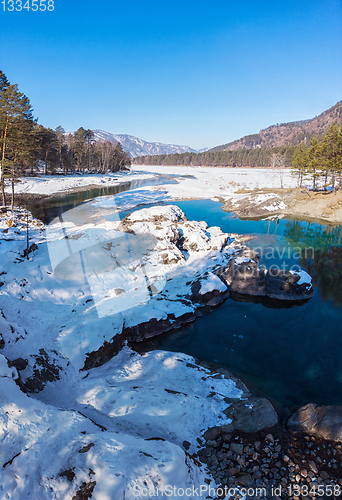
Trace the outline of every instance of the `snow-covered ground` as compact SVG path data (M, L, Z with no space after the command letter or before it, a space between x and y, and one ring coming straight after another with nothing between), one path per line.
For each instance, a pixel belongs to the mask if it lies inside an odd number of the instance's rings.
M106 187L115 186L131 180L144 180L153 178L155 174L141 173L136 172L122 172L103 174L68 175L68 176L61 175L53 176L26 177L20 178L15 187L15 191L20 194L24 193L31 194L51 195L60 192L76 188L84 188L91 185L97 185L100 187ZM6 189L7 193L11 191L11 187L8 185Z
M290 169L280 169L276 170L255 168L251 169L190 167L178 167L148 166L134 165L130 172L101 175L45 176L34 178L22 178L16 186L16 192L21 193L51 194L74 188L84 188L89 185L98 185L103 187L116 186L123 182L148 180L155 179L161 175L175 175L176 184L169 184L137 187L133 191L142 203L148 203L157 196L159 201L165 200L196 199L218 199L229 200L237 202L249 195L240 190L277 189L281 187L288 188L293 188L297 187L297 182ZM263 193L254 197L254 202L259 204L265 202L269 198L274 198L274 194ZM270 210L286 208L279 206L270 205Z
M140 210L120 222L117 211L134 209L139 205L188 198L206 198L239 199L241 189L292 187L296 184L289 171L184 167L135 167L131 172L119 174L25 178L16 187L17 192L47 194L90 185L112 186L132 180L154 179L161 174L177 174L177 184L143 186L118 195L99 198L75 208L47 227L29 218L31 252L26 259L26 211L17 210L13 222L10 211L0 219L0 396L0 434L1 444L0 499L72 499L81 488L96 500L147 498L157 497L156 488L164 492L158 498L207 498L206 470L191 456L199 446L197 440L208 427L231 422L222 411L228 406L224 398L238 399L244 396L233 380L224 378L201 367L188 355L158 351L140 355L124 347L117 356L99 367L81 371L89 354L125 330L150 321L173 321L196 310L192 285L196 282L198 297L213 292L224 293L227 287L214 272L242 247L233 236L224 235L219 228L210 228L202 221L187 221L178 206L162 206ZM30 393L25 395L14 381L17 376L16 368L8 366L7 360L13 361ZM267 202L267 194L262 194L259 202ZM201 495L190 491L202 487Z
M194 303L190 299L191 283L198 282L200 296L214 291L223 292L227 286L212 272L240 247L218 228L208 228L204 222L188 221L177 206L156 207L137 211L122 222L115 216L116 210L141 201L136 192L119 194L117 204L112 197L95 200L63 215L63 220L54 221L48 228L30 217L29 228L31 251L26 259L26 218L24 210L17 210L13 219L10 211L1 218L0 227L0 369L0 433L1 445L0 498L71 499L82 487L98 500L145 498L156 497L156 490L171 492L168 498L198 498L197 489L202 488L200 498L208 497L207 471L191 456L199 446L197 440L207 428L232 422L223 412L228 407L225 398L238 399L244 395L234 381L202 368L188 355L158 351L140 355L126 347L101 367L80 371L88 354L122 332L123 326L131 328L143 321L177 318L194 310ZM17 370L8 367L7 359L17 365L22 380L32 393L25 395L15 383ZM108 266L109 258L120 259L119 266ZM122 234L129 237L127 246L123 245ZM81 254L83 269L77 260ZM179 494L188 487L188 494Z

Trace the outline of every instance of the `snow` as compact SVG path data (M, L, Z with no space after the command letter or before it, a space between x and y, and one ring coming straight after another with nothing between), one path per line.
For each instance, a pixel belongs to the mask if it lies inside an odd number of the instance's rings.
M22 393L13 380L7 377L0 377L0 437L2 444L0 451L0 457L3 467L0 477L0 498L29 498L43 500L71 500L83 483L94 482L94 488L92 496L94 500L146 498L143 488L147 486L150 490L157 486L164 489L169 485L178 488L184 488L204 484L206 475L203 469L197 467L180 446L169 441L157 440L148 441L146 437L123 431L116 422L122 418L113 414L108 416L109 428L105 431L81 413L76 404L77 409L66 409L44 403ZM93 384L93 392L99 399L101 383L105 390L105 383L94 376L93 380L87 383L88 388ZM66 470L73 475L72 481L68 480L65 474ZM145 406L152 408L153 403L152 396ZM107 414L99 411L96 417L100 420L101 414L105 418ZM120 386L123 393L127 382L123 381ZM150 420L152 430L153 418L146 415L146 421ZM178 398L174 396L174 401L171 407L176 407ZM102 375L106 375L111 383L109 373L102 370Z
M286 209L286 204L282 201L278 202L275 202L268 206L266 206L263 208L269 211L273 211L282 210Z
M310 275L304 270L295 271L291 270L291 274L295 274L300 276L300 278L298 282L297 283L298 285L305 284L310 284L312 283L312 279Z
M37 247L26 260L23 254L26 247L26 218L23 209L3 215L0 220L0 333L5 345L0 356L0 455L3 466L0 476L0 498L72 499L83 483L94 482L92 497L96 500L148 498L143 489L166 488L170 485L181 488L204 485L207 474L183 449L183 440L190 441L190 455L198 449L197 439L209 427L230 422L222 411L228 406L224 398L238 399L243 396L233 380L225 379L197 365L193 358L184 354L156 351L140 355L126 347L116 356L102 366L88 371L82 370L87 353L94 351L127 328L141 323L194 312L197 305L185 298L191 295L191 284L199 282L201 295L216 290L223 293L226 287L214 272L232 256L238 254L242 245L216 227L208 227L204 221L188 221L177 205L145 208L134 213L121 222L117 212L143 205L185 198L241 197L238 189L278 185L277 173L254 170L144 167L126 174L45 177L22 179L17 186L17 192L52 194L67 189L95 184L114 185L134 179L151 179L160 173L172 172L181 176L175 185L142 187L114 196L99 198L74 209L47 227L29 217L30 243L35 242ZM36 394L24 394L16 384L17 370L7 365L7 360L28 359L28 367L20 372L24 383L32 375L44 353L49 361L59 368L59 379L47 383L44 390ZM292 181L286 171L283 181L286 188ZM71 471L74 476L70 482L62 471ZM155 288L147 294L146 279ZM113 266L113 255L120 259L120 265ZM300 280L309 280L309 276L302 270ZM178 498L173 492L168 498Z
M240 199L247 195L237 191L245 189L281 188L279 174L283 177L282 182L284 188L293 188L297 186L296 180L289 169L274 170L258 168L249 169L243 168L197 167L133 165L131 171L105 174L97 174L47 176L28 178L21 178L16 187L16 193L32 193L51 195L58 192L91 185L108 186L113 186L128 182L151 179L155 179L160 175L175 175L176 184L166 184L162 186L139 187L129 192L139 197L141 203L150 203L154 201L145 199L146 195L154 195L158 197L157 201L168 199L215 199L219 197L225 199ZM272 197L272 194L264 193L258 195L257 202L261 203ZM125 200L125 193L120 193L117 200Z
M201 287L199 291L200 294L203 295L209 292L211 292L215 290L222 292L223 292L227 290L227 286L214 274L213 273L209 273L207 278L205 280L201 280Z
M95 175L91 174L77 175L65 175L52 176L26 177L20 178L15 187L15 191L18 193L25 193L47 195L52 195L61 191L64 191L76 188L83 188L90 185L97 185L102 188L105 183L106 187L118 185L123 182L127 182L131 180L143 180L153 178L154 174L140 174L136 173L127 174L124 172L117 172L115 173L99 174ZM9 193L11 188L8 185L6 191Z
M251 258L247 257L237 257L235 260L236 264L240 265L241 264L253 261Z
M197 308L185 296L191 293L191 283L202 278L200 291L224 290L225 286L212 271L224 262L229 251L225 245L228 238L218 227L208 228L206 222L188 221L177 205L154 207L137 211L123 221L102 209L96 212L91 201L45 227L30 217L29 222L30 243L35 242L37 247L27 259L22 256L26 246L26 212L18 210L2 217L0 229L1 297L0 321L1 335L5 345L0 356L0 419L1 459L4 466L0 478L0 498L7 498L72 499L83 483L94 482L93 499L147 498L140 491L147 485L149 489L173 487L182 488L205 485L206 472L183 450L183 440L190 441L190 455L199 447L197 439L209 427L231 422L223 412L227 405L225 398L239 399L243 395L234 382L212 373L198 365L192 357L179 353L156 351L141 356L126 347L110 361L87 372L81 370L87 353L92 352L121 332L124 324L129 327L152 319L166 319L171 313L176 318ZM33 374L40 356L59 367L58 379L47 383L43 391L33 395L24 394L15 383L17 370L8 366L7 359L28 359L28 367L20 372L24 383ZM128 237L128 244L122 252L121 258L130 251L131 261L111 269L106 259L117 243L122 247L122 234ZM132 237L154 237L152 247L146 246L134 247ZM134 295L129 277L138 276L144 266L144 280L136 282L138 301ZM145 276L155 285L155 295L146 294ZM97 288L100 284L113 294L107 297ZM83 269L75 258L82 253L85 257ZM71 471L74 479L70 482L62 471ZM114 312L108 305L116 302L117 308ZM183 246L175 244L182 236Z

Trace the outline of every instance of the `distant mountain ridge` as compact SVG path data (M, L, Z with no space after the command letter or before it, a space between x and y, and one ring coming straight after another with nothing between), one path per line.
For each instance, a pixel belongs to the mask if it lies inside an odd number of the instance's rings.
M240 139L207 150L213 152L220 151L230 151L243 149L264 148L288 146L295 146L302 142L307 143L316 135L321 138L331 123L336 122L339 126L342 122L342 100L335 105L317 116L311 119L285 123L274 125L262 130L258 133L245 136Z
M95 135L95 139L101 141L120 142L124 150L132 157L157 155L162 154L174 154L188 152L192 152L197 153L197 151L187 146L169 144L165 144L157 142L148 142L133 136L124 134L114 134L97 129L93 131Z

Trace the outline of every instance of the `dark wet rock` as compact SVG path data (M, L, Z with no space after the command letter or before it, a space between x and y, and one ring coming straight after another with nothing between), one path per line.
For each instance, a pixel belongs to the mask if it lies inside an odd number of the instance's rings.
M74 467L73 469L69 469L65 470L60 473L59 474L60 477L64 477L70 482L72 482L75 476Z
M18 371L22 371L26 369L28 364L28 359L18 358L12 361L8 361L9 366L14 366Z
M92 496L93 491L96 485L96 481L91 481L87 483L85 482L82 483L75 496L73 496L72 500L88 500L93 497Z
M57 358L51 351L49 354L43 349L39 349L39 355L34 355L35 362L33 368L33 374L26 379L23 384L27 391L33 393L39 392L43 390L47 382L52 382L60 379L59 374L62 369L62 367L57 364Z
M310 403L299 409L288 421L288 427L293 432L303 432L309 435L337 442L342 442L342 406L337 405L329 406L320 406Z
M184 324L192 322L202 314L198 311L190 312L176 318L172 313L166 319L158 320L153 317L150 321L141 323L131 327L125 327L122 331L122 333L115 336L110 343L105 341L103 345L96 351L87 354L83 369L87 370L91 368L103 365L119 352L126 342L133 343L138 343L143 341L144 339L151 338L172 329L178 328Z
M234 425L232 424L225 424L227 425L220 426L216 426L209 429L203 435L204 439L209 440L215 440L222 435L233 431L234 429Z
M231 451L236 454L241 455L243 452L243 445L239 443L231 443L230 448Z
M249 474L243 473L245 474L240 474L236 479L236 484L243 487L252 487L253 485L253 481L251 475Z
M289 271L270 269L267 274L266 279L266 294L269 298L281 300L307 300L313 296L313 288L311 283L307 283L297 284L300 280L300 275Z
M233 419L233 424L236 430L242 431L248 433L257 432L263 429L267 429L272 427L278 423L278 417L271 403L267 399L251 397L247 400L240 400L234 403L223 412L229 417Z
M94 442L93 444L92 442L87 445L83 447L79 450L79 453L86 453L94 446Z
M186 441L183 441L183 446L185 450L189 450L190 446L190 442Z
M208 305L213 307L221 303L229 297L229 291L226 289L225 291L213 290L204 294L200 293L201 288L206 279L200 278L192 283L191 288L192 293L191 300L199 304Z

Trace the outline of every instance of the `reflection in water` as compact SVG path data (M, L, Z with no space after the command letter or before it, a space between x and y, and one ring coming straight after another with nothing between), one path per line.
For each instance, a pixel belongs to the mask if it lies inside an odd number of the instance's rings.
M48 224L54 219L83 202L100 196L113 195L129 190L132 187L130 182L116 186L95 188L85 191L74 192L70 194L58 197L50 197L30 206L33 216L41 220L46 224Z
M295 245L301 249L299 261L300 265L308 270L319 290L323 301L331 300L335 306L342 308L342 249L341 245L342 241L342 226L326 226L295 221L288 221L284 232L284 236L290 245Z

